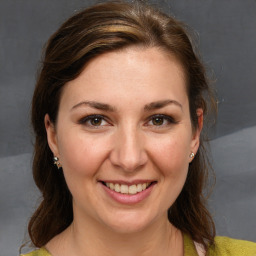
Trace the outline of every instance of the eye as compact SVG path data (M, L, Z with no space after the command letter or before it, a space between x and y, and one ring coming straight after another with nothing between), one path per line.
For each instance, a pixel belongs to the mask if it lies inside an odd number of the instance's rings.
M157 115L155 115L150 117L148 122L147 125L152 126L160 126L158 127L168 126L168 125L177 123L171 116L159 114Z
M90 127L95 127L95 128L103 126L106 126L110 124L106 121L104 116L100 115L90 115L85 117L80 120L79 121L80 124Z
M155 117L151 119L153 120L152 121L153 125L159 126L164 124L164 121L167 121L162 117Z

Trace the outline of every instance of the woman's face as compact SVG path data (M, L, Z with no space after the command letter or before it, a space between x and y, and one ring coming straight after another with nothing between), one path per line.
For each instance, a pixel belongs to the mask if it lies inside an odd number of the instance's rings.
M186 92L184 73L180 64L176 60L157 48L140 49L136 48L129 48L124 50L104 54L90 61L79 77L65 85L61 98L57 122L54 128L46 114L45 121L49 144L55 156L59 157L68 187L73 197L74 221L82 220L106 226L118 232L133 232L141 230L158 220L167 219L167 210L175 201L182 189L187 175L191 152L197 153L200 129L193 132L189 113L189 104ZM199 123L200 128L202 122L202 113L198 109Z

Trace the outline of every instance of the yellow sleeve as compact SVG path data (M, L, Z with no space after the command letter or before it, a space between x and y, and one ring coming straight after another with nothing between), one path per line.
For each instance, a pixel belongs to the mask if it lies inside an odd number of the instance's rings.
M256 243L242 240L238 240L226 237L216 237L215 240L215 246L210 248L208 256L235 256L256 256Z
M29 253L25 254L21 254L20 256L51 256L49 252L44 248L39 248L41 249L37 249Z

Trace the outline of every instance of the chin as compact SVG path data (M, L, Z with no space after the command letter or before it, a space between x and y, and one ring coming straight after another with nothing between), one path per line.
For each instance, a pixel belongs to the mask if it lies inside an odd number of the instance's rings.
M121 234L130 234L140 232L148 228L153 222L154 218L140 214L128 213L121 215L120 217L120 215L114 218L112 221L110 220L106 223L109 228L115 232Z

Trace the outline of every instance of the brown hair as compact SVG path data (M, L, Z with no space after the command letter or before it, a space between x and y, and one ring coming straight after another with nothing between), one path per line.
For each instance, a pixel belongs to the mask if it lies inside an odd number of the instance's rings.
M205 95L211 95L204 67L193 49L186 27L175 19L141 2L130 3L118 1L101 3L86 9L76 14L64 23L49 39L45 52L42 68L37 81L32 104L32 122L35 133L35 140L33 168L33 174L35 182L42 194L42 201L30 220L28 230L32 243L38 247L45 245L48 241L68 227L73 220L72 203L72 196L67 187L62 171L57 171L52 161L52 153L48 145L44 123L44 117L47 112L54 124L57 118L61 92L66 83L76 78L82 71L89 60L103 53L120 49L131 46L152 47L158 47L171 54L177 58L183 66L187 80L187 89L190 107L190 114L193 127L196 128L198 124L196 111L197 107L203 108L205 115L209 99L205 101ZM199 150L189 167L189 173L183 189L176 201L170 208L168 214L170 222L182 231L189 234L195 241L203 244L206 249L214 242L215 230L214 223L206 207L206 201L203 193L209 168L202 137Z

